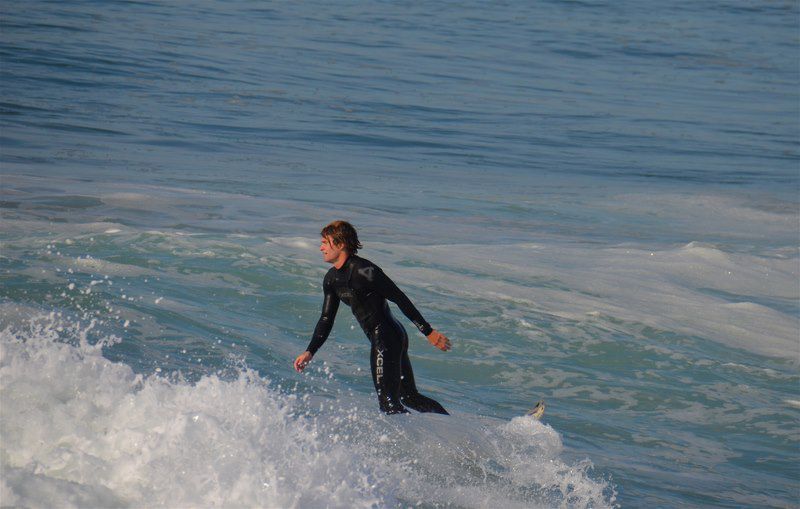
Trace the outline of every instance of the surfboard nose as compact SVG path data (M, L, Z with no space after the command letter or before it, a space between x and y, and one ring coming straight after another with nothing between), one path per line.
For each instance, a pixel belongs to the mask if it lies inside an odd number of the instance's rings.
M544 400L540 400L531 410L526 413L526 415L530 416L537 420L539 420L543 414L545 409L545 405Z

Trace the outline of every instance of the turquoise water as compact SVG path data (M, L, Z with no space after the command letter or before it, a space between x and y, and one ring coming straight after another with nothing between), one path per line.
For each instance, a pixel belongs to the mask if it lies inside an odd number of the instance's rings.
M0 304L0 499L4 505L27 507L795 507L800 499L799 191L800 81L797 2L280 3L228 2L84 2L0 3L0 145L2 233ZM306 346L319 312L325 264L317 250L319 228L340 217L358 226L366 257L381 265L455 347L448 354L432 349L407 321L417 383L455 416L380 416L368 373L368 344L347 309L341 309L333 333L305 375L295 374L290 363ZM517 417L543 397L549 406L541 423Z

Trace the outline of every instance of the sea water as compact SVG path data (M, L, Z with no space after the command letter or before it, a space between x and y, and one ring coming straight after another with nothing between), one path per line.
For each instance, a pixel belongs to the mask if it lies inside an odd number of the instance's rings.
M20 507L795 507L800 499L800 435L798 199L800 118L797 1L389 2L232 2L105 1L0 3L0 107L2 244L0 252L0 506ZM436 351L406 322L417 384L453 415L380 415L369 374L368 342L344 306L329 339L302 376L290 364L305 349L319 314L325 264L317 250L319 228L340 217L356 225L364 245L360 254L385 268L431 323L453 340L452 352ZM548 408L541 423L521 415L542 397Z

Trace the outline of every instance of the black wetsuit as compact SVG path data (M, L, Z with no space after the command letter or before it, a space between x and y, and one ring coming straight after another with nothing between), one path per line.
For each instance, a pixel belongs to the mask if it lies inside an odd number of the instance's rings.
M408 353L408 339L405 329L392 315L386 299L397 304L406 317L410 319L425 336L433 330L408 298L380 268L371 262L355 255L350 255L340 270L333 267L328 271L323 281L324 301L321 315L307 350L313 354L322 346L331 331L340 300L350 306L355 317L371 342L370 364L373 380L378 396L381 410L389 414L407 412L403 405L418 411L447 414L446 410L436 401L420 394L416 388Z

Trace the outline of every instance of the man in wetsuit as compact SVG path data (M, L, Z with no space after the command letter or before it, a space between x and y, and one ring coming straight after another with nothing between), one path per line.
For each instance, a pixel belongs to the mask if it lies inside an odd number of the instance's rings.
M350 306L355 317L371 342L370 364L373 381L378 397L381 410L388 414L407 413L406 407L422 412L448 413L438 402L419 393L416 388L408 353L408 339L405 329L393 316L388 306L387 299L395 303L435 347L447 352L451 346L448 338L431 327L408 298L378 266L356 254L361 245L354 227L345 221L334 221L322 229L320 249L326 262L334 264L323 279L324 299L322 313L306 351L299 355L294 362L295 371L301 372L326 340L332 328L340 301Z

